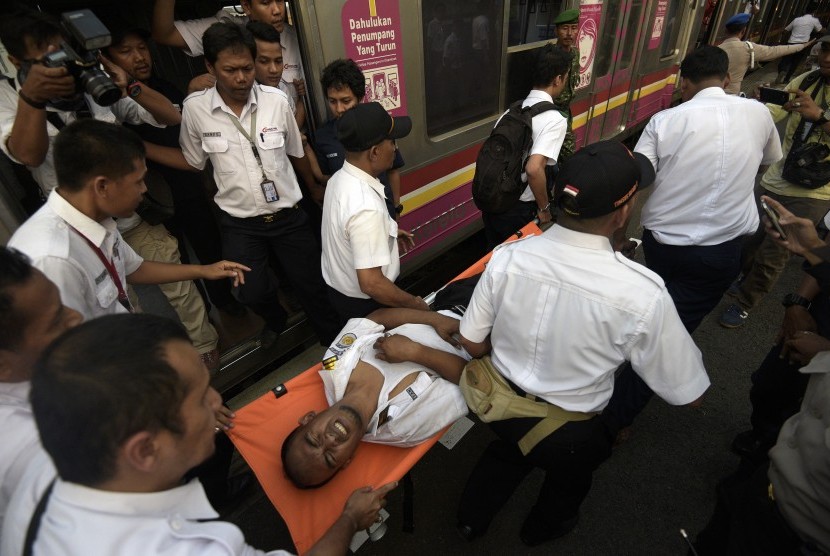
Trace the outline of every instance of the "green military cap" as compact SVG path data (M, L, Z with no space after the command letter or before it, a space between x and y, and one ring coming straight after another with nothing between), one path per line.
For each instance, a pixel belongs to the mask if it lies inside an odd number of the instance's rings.
M553 23L556 24L565 24L578 23L580 13L579 9L569 9L560 13L555 19Z

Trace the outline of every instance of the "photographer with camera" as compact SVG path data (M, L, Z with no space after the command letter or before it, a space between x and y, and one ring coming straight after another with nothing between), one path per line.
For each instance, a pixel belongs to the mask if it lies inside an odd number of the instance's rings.
M60 130L78 119L89 118L114 123L145 124L157 128L179 124L181 114L167 98L143 83L134 79L124 70L88 47L102 48L110 44L109 32L89 10L64 14L63 27L49 15L31 10L24 10L8 16L0 28L0 39L9 53L10 60L18 69L18 80L0 82L0 148L15 162L26 165L46 196L58 185L52 153L52 145ZM166 284L160 287L210 368L217 368L219 361L218 334L208 320L204 304L191 280ZM175 239L161 225L151 226L134 214L118 221L119 230L132 249L148 260L165 263L180 263L180 257ZM98 68L99 58L111 77Z
M769 168L762 177L757 195L763 194L778 202L795 215L810 220L816 225L830 208L830 163L826 160L830 144L830 34L819 39L818 70L800 75L788 84L787 88L794 96L782 106L766 104L776 122L787 119L782 148L784 157ZM720 317L720 324L727 328L736 328L745 324L749 312L772 288L790 256L788 251L766 236L762 228L744 247L743 266L743 278L726 293L737 298Z

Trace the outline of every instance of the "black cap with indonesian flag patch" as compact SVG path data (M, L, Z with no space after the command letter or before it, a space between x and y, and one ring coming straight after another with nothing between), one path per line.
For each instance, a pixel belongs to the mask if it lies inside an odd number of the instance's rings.
M610 214L629 201L639 189L646 188L654 182L655 172L651 162L644 155L631 151L618 141L601 141L582 148L573 155L556 178L553 201L564 213L577 218L593 218Z

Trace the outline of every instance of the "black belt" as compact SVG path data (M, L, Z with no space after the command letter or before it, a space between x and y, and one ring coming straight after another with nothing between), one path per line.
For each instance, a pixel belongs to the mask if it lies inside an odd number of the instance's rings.
M297 204L293 205L295 206L280 208L271 213L262 215L258 215L250 217L236 217L231 215L226 212L226 214L232 218L240 221L262 223L271 223L275 221L275 219L287 210L292 209L296 209L300 206Z

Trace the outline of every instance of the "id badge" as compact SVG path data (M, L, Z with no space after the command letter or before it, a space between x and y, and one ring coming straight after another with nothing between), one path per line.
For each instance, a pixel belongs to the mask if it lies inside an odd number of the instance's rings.
M261 182L261 186L266 202L270 203L275 202L279 200L279 196L275 185L273 181L265 179Z

